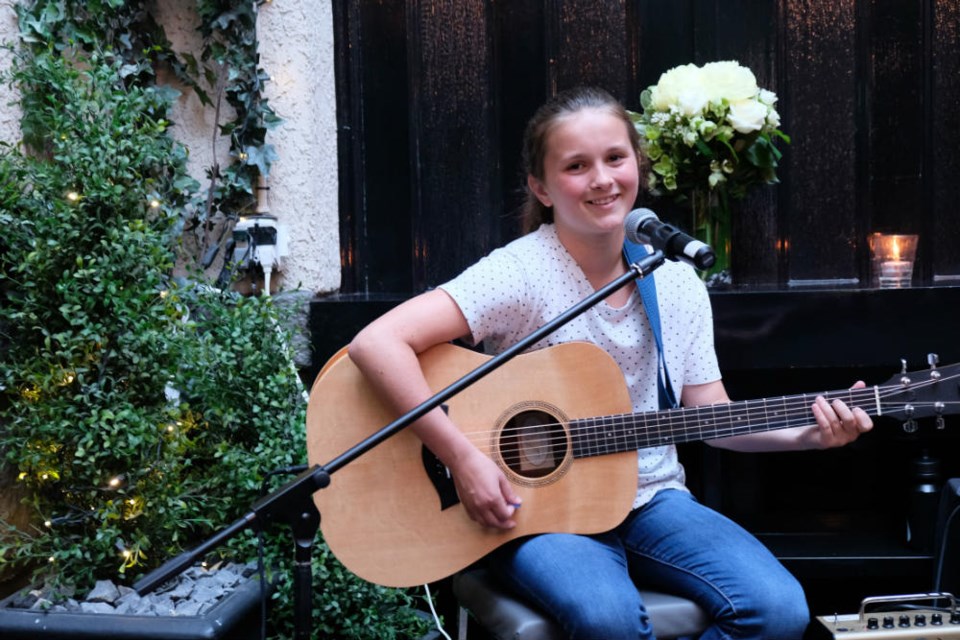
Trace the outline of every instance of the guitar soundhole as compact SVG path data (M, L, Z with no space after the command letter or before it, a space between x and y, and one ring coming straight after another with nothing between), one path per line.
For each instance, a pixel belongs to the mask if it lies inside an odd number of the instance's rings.
M552 474L562 466L567 456L568 446L567 437L563 422L553 415L541 409L520 411L505 421L499 435L499 451L502 462L510 471L534 484Z

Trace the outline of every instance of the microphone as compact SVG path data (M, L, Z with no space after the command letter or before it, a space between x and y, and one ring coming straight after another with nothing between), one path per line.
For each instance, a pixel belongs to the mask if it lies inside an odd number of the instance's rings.
M662 222L652 210L644 208L639 208L632 211L627 215L624 223L627 239L638 244L648 244L662 251L666 258L675 261L683 261L700 270L707 270L716 263L715 251L708 245L681 231L672 225Z

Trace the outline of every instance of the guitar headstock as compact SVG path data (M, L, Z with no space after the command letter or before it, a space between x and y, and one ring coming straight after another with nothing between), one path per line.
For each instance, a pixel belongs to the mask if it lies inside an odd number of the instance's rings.
M916 420L920 418L935 417L938 430L945 427L944 416L960 412L960 364L956 364L939 367L939 361L936 354L928 354L929 369L907 372L906 360L901 360L902 366L901 372L879 387L878 396L879 415L896 418L904 422L904 428L908 433L917 430Z

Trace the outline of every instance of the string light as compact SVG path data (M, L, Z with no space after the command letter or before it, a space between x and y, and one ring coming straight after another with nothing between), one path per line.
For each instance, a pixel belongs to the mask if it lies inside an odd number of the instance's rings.
M154 209L155 209L159 208L161 204L159 200L155 198L150 201L150 207Z
M117 475L109 480L108 484L112 488L117 488L122 485L123 479L123 475Z
M60 479L60 475L58 471L54 469L50 469L45 471L40 474L40 480L50 480L57 481Z
M123 518L126 520L132 520L142 515L144 508L144 500L139 497L134 498L130 498L124 501Z
M33 385L21 389L21 396L25 401L30 402L35 402L39 400L41 395L39 387Z
M69 201L74 202L78 201L80 199L80 195L79 193L75 191L70 191L66 196Z

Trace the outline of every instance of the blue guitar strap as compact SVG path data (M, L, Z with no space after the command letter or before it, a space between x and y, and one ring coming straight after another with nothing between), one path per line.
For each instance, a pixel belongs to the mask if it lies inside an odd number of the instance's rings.
M679 406L671 384L665 361L658 304L655 284L652 274L636 280L637 287L655 339L658 355L658 374L657 378L660 409L675 408ZM623 252L628 263L633 264L650 254L643 245L637 244L625 239Z

